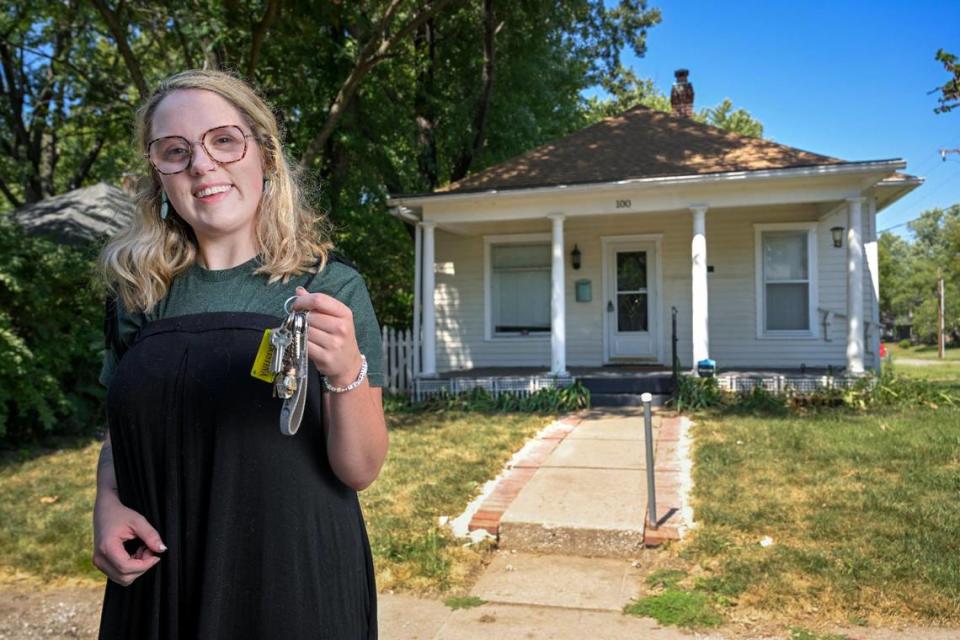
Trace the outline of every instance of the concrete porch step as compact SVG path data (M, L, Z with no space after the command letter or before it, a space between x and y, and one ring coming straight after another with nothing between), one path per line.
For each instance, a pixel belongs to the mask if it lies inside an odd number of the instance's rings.
M593 393L599 394L603 393L616 394L628 393L637 395L648 392L654 394L670 394L673 390L673 384L672 373L653 373L630 376L609 376L589 375L579 376L575 378Z

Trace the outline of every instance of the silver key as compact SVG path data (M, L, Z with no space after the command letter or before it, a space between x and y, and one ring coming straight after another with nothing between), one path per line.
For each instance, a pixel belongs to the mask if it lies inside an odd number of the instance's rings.
M270 342L273 347L273 352L271 362L271 373L278 374L282 373L287 350L293 338L293 336L287 327L286 321L285 324L271 332Z

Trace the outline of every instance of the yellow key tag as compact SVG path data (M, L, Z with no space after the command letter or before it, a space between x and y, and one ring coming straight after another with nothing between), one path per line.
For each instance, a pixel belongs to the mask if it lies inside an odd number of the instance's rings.
M273 355L273 346L271 342L272 329L266 329L264 333L251 370L251 376L269 383L273 383L275 378L274 374L271 370L271 363Z

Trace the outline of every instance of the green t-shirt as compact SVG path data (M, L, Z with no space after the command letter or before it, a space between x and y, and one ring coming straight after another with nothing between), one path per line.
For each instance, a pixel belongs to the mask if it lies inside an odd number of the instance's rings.
M357 342L368 363L367 377L371 386L383 387L382 346L380 328L363 278L355 269L331 259L320 274L306 273L292 277L288 281L269 284L267 275L255 275L254 271L262 264L257 257L245 263L225 270L207 270L196 264L173 281L167 294L149 314L128 312L118 303L119 341L128 347L141 327L149 321L206 312L251 312L277 316L279 321L284 315L283 304L295 291L298 286L304 286L312 293L320 292L331 295L352 309ZM107 347L99 381L108 387L118 360L112 349Z

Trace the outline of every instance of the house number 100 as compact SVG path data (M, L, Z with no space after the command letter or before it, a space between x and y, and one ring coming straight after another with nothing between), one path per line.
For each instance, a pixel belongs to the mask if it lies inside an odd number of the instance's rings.
M621 208L630 208L632 205L631 200L627 199L622 200L616 200L616 208L620 209Z

